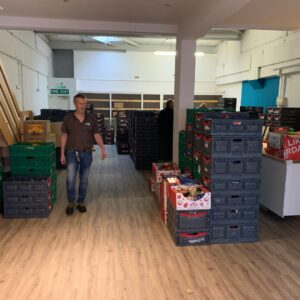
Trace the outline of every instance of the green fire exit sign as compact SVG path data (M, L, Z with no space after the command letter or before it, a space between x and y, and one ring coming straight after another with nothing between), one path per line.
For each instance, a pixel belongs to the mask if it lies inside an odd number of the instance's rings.
M58 88L54 89L50 89L50 94L53 95L69 95L69 89L61 88L60 89Z

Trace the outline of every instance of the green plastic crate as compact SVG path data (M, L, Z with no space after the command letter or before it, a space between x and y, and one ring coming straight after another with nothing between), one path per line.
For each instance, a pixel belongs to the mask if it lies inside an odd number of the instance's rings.
M56 149L55 148L55 144L53 143L17 143L9 146L10 155L11 157L18 156L23 156L21 157L28 156L42 156L49 155L53 153L55 154Z
M185 161L183 160L179 160L179 167L183 173L185 166Z
M185 156L185 167L189 168L192 172L193 169L193 159L189 158L190 157Z
M194 161L193 166L193 177L197 179L201 180L201 175L199 171L199 170L198 166L199 167Z
M55 166L50 168L49 167L41 166L30 167L22 166L13 166L12 164L11 169L11 175L14 176L52 176L56 171Z
M11 156L11 164L12 168L16 167L17 166L22 166L30 168L34 168L40 166L48 167L48 168L52 167L56 165L56 158L55 153L51 153L53 154L46 155L42 155L24 156Z
M184 143L185 142L185 138L186 134L185 131L180 131L179 134L179 143L182 142Z

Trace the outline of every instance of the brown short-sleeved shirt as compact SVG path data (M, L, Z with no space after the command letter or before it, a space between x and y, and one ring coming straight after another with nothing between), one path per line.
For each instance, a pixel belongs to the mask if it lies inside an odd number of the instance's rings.
M94 134L100 133L97 122L96 118L91 114L86 113L84 121L82 123L75 117L74 113L70 113L65 116L61 129L62 133L67 133L67 139L66 150L88 151L92 151L91 150L94 144Z

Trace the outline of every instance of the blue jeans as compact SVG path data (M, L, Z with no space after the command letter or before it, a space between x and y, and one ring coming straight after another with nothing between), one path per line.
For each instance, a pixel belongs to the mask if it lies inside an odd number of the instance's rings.
M88 177L93 158L92 156L92 152L89 151L85 152L78 152L77 156L75 151L68 151L66 156L67 160L67 177L66 181L67 191L67 195L69 203L74 203L76 199L76 193L75 189L76 181L76 176L79 169L79 186L77 202L79 204L85 203L84 202L87 191L88 183Z

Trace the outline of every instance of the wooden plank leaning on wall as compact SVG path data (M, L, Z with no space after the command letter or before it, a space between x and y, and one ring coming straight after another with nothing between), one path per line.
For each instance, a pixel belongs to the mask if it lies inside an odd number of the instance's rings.
M32 111L25 111L21 112L17 101L14 94L11 89L9 85L8 80L6 75L2 64L0 62L0 130L2 133L4 138L8 145L15 143L21 140L21 137L23 125L23 121L28 118L32 119Z

